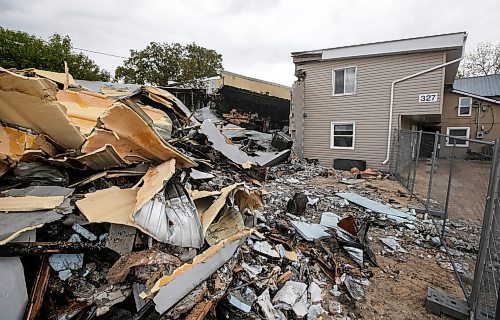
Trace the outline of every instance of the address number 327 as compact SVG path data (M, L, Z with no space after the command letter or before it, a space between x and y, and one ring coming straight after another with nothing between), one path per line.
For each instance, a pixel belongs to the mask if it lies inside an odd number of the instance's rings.
M423 94L419 95L419 101L420 103L431 102L436 102L437 100L437 94L435 93L431 94Z

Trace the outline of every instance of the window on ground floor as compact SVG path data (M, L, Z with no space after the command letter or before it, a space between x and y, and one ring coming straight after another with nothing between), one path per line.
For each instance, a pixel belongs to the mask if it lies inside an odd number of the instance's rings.
M469 139L470 127L447 127L447 135L452 136L458 138L447 137L446 146L452 146L455 142L456 146L463 147L468 147L470 143L466 140L462 140L465 139ZM463 138L464 139L459 139L459 138Z
M355 122L331 122L331 137L330 148L335 149L354 149L355 137Z
M472 102L472 98L468 97L460 97L459 100L458 112L458 116L471 116Z
M333 95L347 95L355 93L356 81L356 67L348 67L350 68L337 69L332 71L332 79Z

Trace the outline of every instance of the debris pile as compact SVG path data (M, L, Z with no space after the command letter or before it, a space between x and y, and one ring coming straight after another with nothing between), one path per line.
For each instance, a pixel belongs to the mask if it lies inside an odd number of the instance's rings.
M104 95L81 90L72 82L67 90L69 75L38 72L16 72L0 69L0 177L2 184L0 199L0 254L1 272L12 272L11 293L0 298L0 308L12 310L12 319L30 318L73 319L99 317L109 313L123 317L134 316L144 319L154 313L178 317L209 298L215 304L227 291L241 243L254 232L254 209L262 207L260 181L266 179L270 165L286 160L290 154L289 149L276 152L258 151L246 153L230 140L208 119L200 123L180 101L168 92L154 87L142 87L131 93ZM24 278L23 265L28 276Z
M322 167L315 162L291 157L287 136L262 133L227 124L211 115L209 119L196 118L181 102L167 91L152 87L140 87L134 92L110 90L110 96L89 92L67 84L69 76L40 73L23 75L0 68L0 270L9 282L0 298L0 310L6 310L9 319L280 319L355 319L378 264L372 247L375 243L384 245L381 255L405 256L410 250L409 243L432 247L435 234L429 220L391 199L380 197L375 183L388 177L373 170L342 172ZM319 176L330 182L323 185L313 182ZM375 234L381 241L372 241Z

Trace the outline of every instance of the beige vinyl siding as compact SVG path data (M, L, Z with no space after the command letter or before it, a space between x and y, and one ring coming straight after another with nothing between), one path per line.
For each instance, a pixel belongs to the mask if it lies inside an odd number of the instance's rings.
M392 81L443 63L445 53L439 52L432 52L365 58L327 61L310 62L302 64L297 67L306 71L304 109L304 157L318 159L323 165L332 166L334 158L346 158L366 160L369 167L382 168L381 162L385 159L387 140L387 121L389 116L390 90ZM440 69L396 85L394 101L394 110L393 125L397 127L399 114L409 115L424 114L437 114L441 113L442 90L444 78L444 70ZM330 149L330 122L356 121L355 143L354 150L344 150ZM332 96L332 70L352 66L357 66L355 95ZM418 103L418 94L438 93L438 100L434 103Z

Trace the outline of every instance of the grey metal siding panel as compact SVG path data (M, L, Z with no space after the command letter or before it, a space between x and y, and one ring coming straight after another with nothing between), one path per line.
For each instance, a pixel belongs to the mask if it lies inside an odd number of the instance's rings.
M350 158L367 160L369 167L382 168L381 162L385 159L387 139L387 123L389 115L390 89L392 81L441 64L445 55L441 52L419 53L391 56L304 63L299 68L306 71L304 109L306 116L304 120L304 157L319 159L323 165L332 166L334 158ZM397 125L398 114L440 114L441 105L444 70L440 69L414 79L397 84L395 92L393 125ZM330 125L331 121L356 121L355 150L330 149ZM332 96L332 70L351 66L357 66L356 95ZM438 101L434 103L418 104L418 95L425 93L438 93Z

